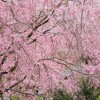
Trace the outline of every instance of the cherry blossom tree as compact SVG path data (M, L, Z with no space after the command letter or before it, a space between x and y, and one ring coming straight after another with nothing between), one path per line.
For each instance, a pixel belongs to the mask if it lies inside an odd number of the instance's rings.
M100 70L100 34L99 30L100 12L100 2L97 0L1 0L0 3L0 93L2 100L4 95L9 96L15 95L21 98L26 97L30 100L36 100L38 95L42 95L46 97L50 96L55 88L65 88L69 90L69 92L77 91L78 88L76 83L79 78L83 76L91 76L97 86L99 86L100 82L99 74Z

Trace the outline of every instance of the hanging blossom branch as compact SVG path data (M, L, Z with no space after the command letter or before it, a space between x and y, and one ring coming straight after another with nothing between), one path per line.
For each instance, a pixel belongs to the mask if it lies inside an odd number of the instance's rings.
M46 66L43 62L43 66L46 68L47 67L51 70L53 71L59 75L63 77L63 75L57 71L52 68L48 66Z
M75 66L76 67L76 65L72 63L63 60L58 58L54 58L53 60L52 58L44 58L44 59L40 59L40 60L38 60L39 63L40 61L52 61L56 63L63 65L68 69L72 71L85 75L90 75L90 76L94 76L95 74L88 74L80 71L78 70L73 69L70 67L68 65ZM80 65L81 67L84 67ZM69 64L67 65L67 64ZM99 73L99 72L98 73Z

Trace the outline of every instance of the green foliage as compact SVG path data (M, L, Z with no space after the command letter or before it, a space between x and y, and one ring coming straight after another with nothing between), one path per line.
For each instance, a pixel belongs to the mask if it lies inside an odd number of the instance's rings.
M41 96L38 96L38 99L36 100L43 100L45 99Z
M100 100L100 86L97 90L96 88L96 100Z
M63 90L57 89L59 90L55 90L53 94L53 100L73 100L73 97L71 96L72 95Z
M88 64L89 60L89 57L85 57L82 53L78 60L78 63L82 64L80 63Z
M18 97L19 96L13 96L12 95L11 100L19 100Z
M100 89L96 89L94 84L92 82L90 78L82 78L79 83L79 86L80 90L76 92L78 93L75 93L77 97L77 100L83 100L84 97L84 100L100 100L98 99L100 95Z

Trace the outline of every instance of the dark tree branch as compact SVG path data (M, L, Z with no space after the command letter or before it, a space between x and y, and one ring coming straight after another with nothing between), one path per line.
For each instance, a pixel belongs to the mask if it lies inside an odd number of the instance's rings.
M13 88L18 85L26 79L26 76L23 76L25 77L21 80L17 82L11 86L7 89L5 89L5 92L7 92Z

